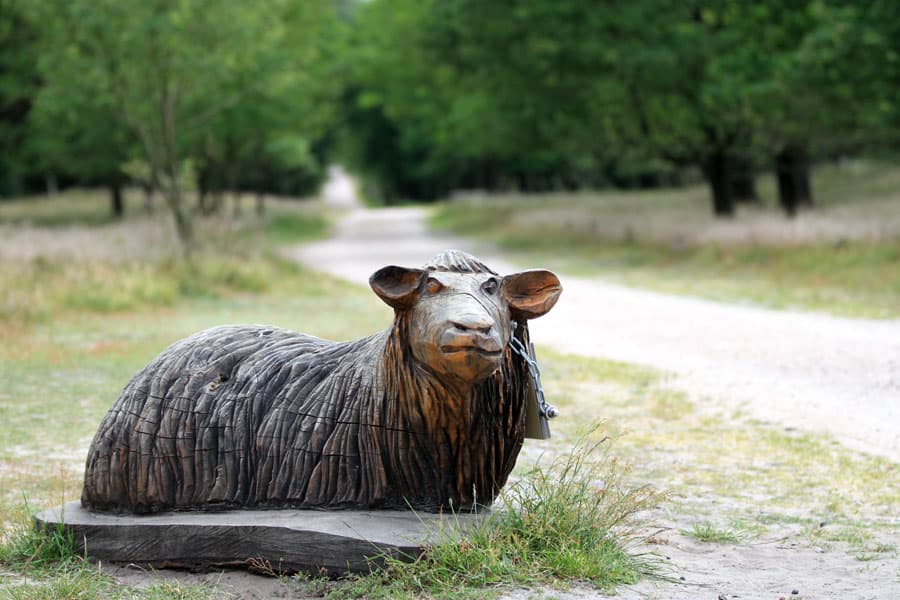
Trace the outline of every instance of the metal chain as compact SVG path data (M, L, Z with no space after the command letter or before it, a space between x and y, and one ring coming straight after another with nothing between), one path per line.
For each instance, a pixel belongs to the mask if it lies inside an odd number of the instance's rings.
M518 327L518 322L512 321L513 329L510 339L510 348L525 361L533 381L535 387L539 414L547 418L555 418L559 413L558 409L554 406L546 401L544 392L541 383L540 370L536 361L536 357L533 342L528 341L530 348L526 349L525 345L515 336L515 332Z

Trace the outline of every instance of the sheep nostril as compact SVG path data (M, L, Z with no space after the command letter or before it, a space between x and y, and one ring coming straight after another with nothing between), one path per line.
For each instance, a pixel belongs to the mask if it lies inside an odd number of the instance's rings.
M490 333L493 324L482 321L450 321L454 328L464 332L475 332L485 334Z

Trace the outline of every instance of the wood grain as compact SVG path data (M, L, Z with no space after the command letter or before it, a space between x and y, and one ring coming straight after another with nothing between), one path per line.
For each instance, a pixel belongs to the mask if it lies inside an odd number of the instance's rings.
M490 505L506 481L522 444L525 431L524 381L528 371L520 358L512 354L505 340L496 369L488 377L466 384L436 371L412 355L409 338L424 329L412 322L413 308L399 307L389 330L358 340L336 343L272 326L226 326L210 329L173 344L134 377L103 420L89 449L81 504L95 511L150 513L171 510L210 510L240 508L267 508L467 510L477 504ZM510 307L498 300L501 330L509 332ZM442 256L441 268L454 269L453 256ZM527 344L527 326L523 324L515 333ZM480 277L493 272L481 265ZM465 255L465 266L477 259Z

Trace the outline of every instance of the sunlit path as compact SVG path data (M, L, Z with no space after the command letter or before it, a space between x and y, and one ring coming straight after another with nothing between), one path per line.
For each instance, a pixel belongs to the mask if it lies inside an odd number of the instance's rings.
M322 189L321 195L323 203L332 208L346 209L361 208L362 204L358 196L353 180L340 165L331 165L328 169L328 177Z

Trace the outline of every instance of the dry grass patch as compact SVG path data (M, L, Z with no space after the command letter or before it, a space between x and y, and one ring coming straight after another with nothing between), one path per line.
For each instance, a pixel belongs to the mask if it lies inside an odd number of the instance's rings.
M734 220L715 219L710 215L705 189L697 187L674 190L468 197L439 207L431 220L435 227L489 239L520 258L522 262L539 263L574 274L603 277L626 284L726 301L752 302L771 307L821 310L841 315L885 318L900 317L900 201L896 186L900 169L867 163L858 169L822 168L816 174L815 188L821 190L822 204L814 211L804 212L793 220L786 219L774 208L743 208ZM761 186L763 195L770 195L769 184Z
M691 537L724 540L732 534L742 539L803 535L808 544L830 541L858 556L892 555L900 538L900 465L888 460L850 451L828 437L793 431L756 421L738 413L721 413L704 406L667 386L665 374L618 363L557 354L544 350L540 353L548 365L545 385L549 397L564 409L554 431L568 437L577 434L578 424L603 417L611 430L619 434L616 446L622 457L639 466L634 475L672 493L672 526L690 532ZM557 367L576 377L549 377Z
M186 298L227 295L236 292L261 293L294 271L293 265L273 259L275 244L313 239L327 233L328 221L314 205L272 200L267 215L261 219L253 216L241 221L224 214L196 221L198 248L191 261L184 261L167 214L134 215L124 220L97 225L78 217L87 214L100 214L104 210L100 194L75 191L54 198L3 202L0 212L0 324L21 325L57 317L66 312L118 312L146 307L170 306ZM32 225L23 215L42 215L46 206L62 211L54 227ZM60 209L68 202L79 210L67 211Z

